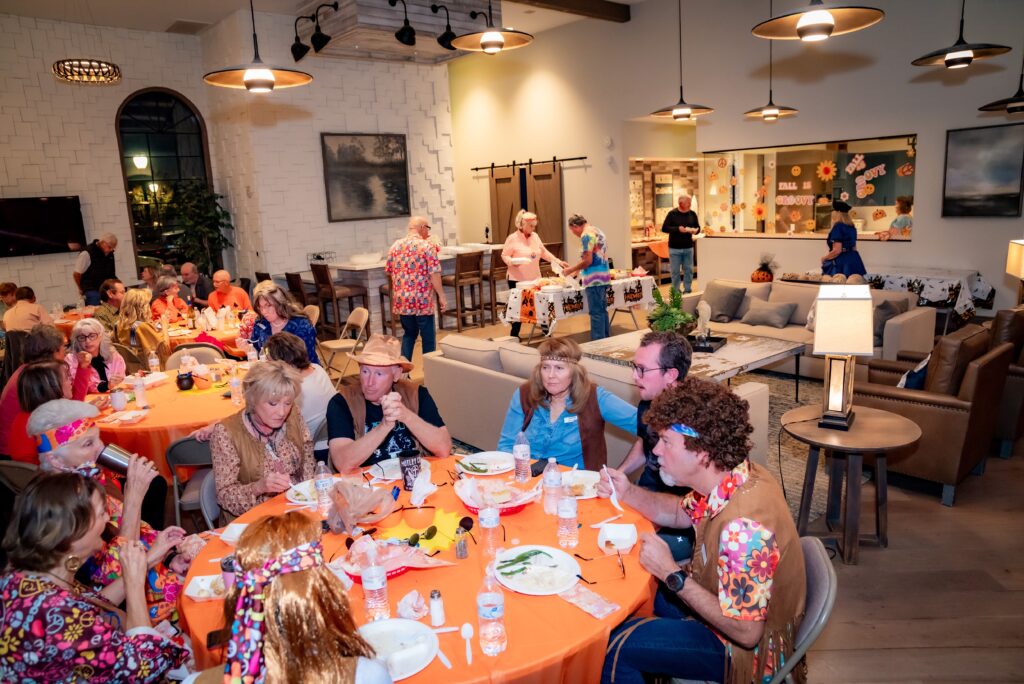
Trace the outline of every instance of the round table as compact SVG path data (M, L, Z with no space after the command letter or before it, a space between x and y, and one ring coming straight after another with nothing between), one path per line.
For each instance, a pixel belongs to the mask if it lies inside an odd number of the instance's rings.
M626 577L622 578L615 556L605 556L596 543L598 531L589 526L617 514L608 499L579 500L580 543L576 549L566 550L594 560L579 560L583 576L596 583L587 587L621 607L605 619L597 619L557 596L526 596L505 589L505 623L508 635L508 649L497 657L484 656L479 647L475 599L483 577L480 547L469 541L469 559L455 560L454 546L436 556L455 565L407 572L387 582L392 617L397 617L397 602L414 588L427 598L432 589L439 589L445 602L446 626L459 626L467 621L474 626L473 665L465 664L465 643L458 632L438 635L440 646L454 667L449 672L437 658L407 682L598 682L610 631L634 612L651 602L654 579L638 564L639 544L623 557ZM198 668L209 668L223 661L223 647L210 652L206 647L208 633L223 626L223 601L196 602L183 595L180 600L181 624L192 640ZM543 544L557 548L557 518L545 514L539 500L514 515L502 516L509 547L519 544ZM433 483L443 483L426 504L461 515L469 514L452 487L445 470L454 470L454 457L430 460ZM220 573L219 559L233 552L233 548L213 537L193 563L188 577ZM236 522L252 522L266 515L279 515L289 509L283 494L241 515ZM366 622L361 585L355 584L349 594L356 624ZM325 534L322 540L326 558L343 548L345 535ZM628 507L619 522L636 524L640 533L653 531L652 525ZM400 521L400 512L374 525L382 530ZM397 503L407 504L410 496L403 490Z
M799 535L805 536L820 450L824 449L832 458L826 520L830 525L837 522L843 475L840 460L846 458L846 499L842 515L843 527L841 548L844 563L856 565L860 541L887 546L887 484L886 453L914 445L921 437L921 429L916 423L900 415L881 409L853 406L854 420L848 431L818 427L822 411L819 405L811 405L790 410L781 417L781 426L786 433L809 446L808 458L797 524ZM861 480L864 454L874 454L876 491L875 501L876 528L874 536L859 536L859 520L861 500Z
M91 318L93 315L93 307L88 307L82 312L70 311L63 313L61 317L54 320L53 324L62 332L66 340L70 340L74 325L80 320L84 318Z

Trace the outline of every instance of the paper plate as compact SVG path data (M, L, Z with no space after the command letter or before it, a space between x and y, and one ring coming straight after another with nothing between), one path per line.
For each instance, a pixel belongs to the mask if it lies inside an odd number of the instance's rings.
M370 476L387 481L401 480L402 478L400 463L398 458L390 458L374 464L368 467L366 471Z
M583 487L583 493L575 495L577 500L583 500L592 499L597 497L597 484L600 479L600 473L596 471L582 470L562 472L563 484L569 484L575 486L580 483Z
M247 527L248 523L232 523L225 527L220 537L223 542L232 546L236 545L240 537Z
M209 575L193 576L184 590L184 595L196 601L204 601L223 600L226 595L226 590L221 573L214 575Z
M311 479L292 485L285 493L286 499L290 502L298 504L302 504L317 505L317 495L315 489L315 479ZM341 475L336 474L332 476L334 482L340 481L346 478ZM356 477L352 481L359 480L364 486L368 486L366 482L362 478Z
M513 471L515 467L513 454L507 452L495 451L489 451L466 455L456 461L457 468L465 474L479 476L489 476L503 474ZM486 468L487 472L479 472L463 465L463 463L480 466Z
M558 293L564 291L565 287L561 285L548 285L540 288L540 291L544 293Z
M398 681L408 678L426 668L435 657L439 649L438 637L428 626L416 621L398 618L370 622L359 627L358 632L373 648L376 654L376 658L385 664L392 679Z
M536 550L544 552L549 556L538 555L532 559L524 573L505 576L499 568L496 572L496 578L502 585L518 593L536 596L543 596L559 594L578 583L578 576L581 571L578 562L572 557L560 549L541 545L524 545L500 552L497 561L498 566L503 561L528 551ZM516 566L510 570L517 570L520 566Z
M528 257L510 257L510 263L514 265L524 265L529 263L532 259Z

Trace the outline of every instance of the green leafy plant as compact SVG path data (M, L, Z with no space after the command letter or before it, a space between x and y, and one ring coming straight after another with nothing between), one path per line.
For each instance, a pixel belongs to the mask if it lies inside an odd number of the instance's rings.
M670 288L670 297L668 303L664 299L658 287L654 287L653 296L655 303L654 309L648 315L648 323L652 330L665 332L672 331L688 332L695 325L697 320L695 316L683 310L682 305L682 294L676 288Z
M224 249L234 245L225 233L233 229L230 213L220 205L223 196L212 191L204 182L199 181L183 182L175 188L170 204L180 232L174 239L175 245L186 260L194 262L201 273L209 273L220 263L220 254Z

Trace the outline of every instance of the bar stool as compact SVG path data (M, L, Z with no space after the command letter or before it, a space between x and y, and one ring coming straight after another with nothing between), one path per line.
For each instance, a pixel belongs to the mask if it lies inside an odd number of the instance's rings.
M267 280L271 280L271 277L269 273L256 271L255 273L256 283L259 283Z
M508 271L507 266L501 257L503 247L499 247L491 250L490 265L486 272L483 273L483 280L488 283L489 287L491 322L497 324L497 302L496 298L498 281L503 281L508 279Z
M332 281L330 269L326 264L318 263L310 263L317 289L317 294L321 309L324 313L324 326L327 326L326 306L329 302L333 310L333 334L336 339L340 333L341 326L340 322L341 316L339 304L339 299L348 299L349 312L355 309L354 298L360 297L365 308L369 308L367 289L361 285L345 283L336 283ZM369 335L369 323L366 330Z
M456 318L458 332L462 331L466 317L480 320L474 325L465 327L483 327L486 321L482 292L483 284L483 251L478 251L456 255L456 266L455 275L442 276L442 284L455 289L455 307L440 312L442 321L445 316L452 316ZM470 294L470 308L464 307L464 290L468 286ZM479 304L476 297L478 289L480 296Z
M547 250L560 260L564 260L563 251L564 253L564 243L559 242L557 243L548 243L544 245ZM541 273L542 277L554 277L554 272L551 263L542 260L541 267Z
M380 305L382 331L386 334L391 334L392 336L399 337L399 325L397 316L394 314L391 299L392 280L390 274L388 274L386 283L379 286L378 290Z
M289 291L299 304L303 307L318 304L317 295L317 287L303 282L300 273L285 272L286 279Z

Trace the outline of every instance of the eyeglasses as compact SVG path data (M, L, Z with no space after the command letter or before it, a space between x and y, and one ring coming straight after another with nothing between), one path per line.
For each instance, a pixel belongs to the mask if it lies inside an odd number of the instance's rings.
M624 579L626 575L625 567L620 552L616 551L616 556L621 575L620 579ZM597 583L597 581L592 581L587 579L580 574L576 575L580 580L589 585L593 585ZM584 561L590 562L598 559L585 557L575 552L574 556ZM605 556L602 558L609 558L612 556Z
M634 375L636 375L642 379L646 373L657 371L665 371L670 369L666 367L662 367L646 368L642 366L639 366L635 363L631 362L630 366Z
M93 333L85 334L81 334L76 337L77 341L81 343L94 341L99 338L99 333Z
M692 428L683 424L673 424L669 429L680 434L696 439L700 437L700 434Z

